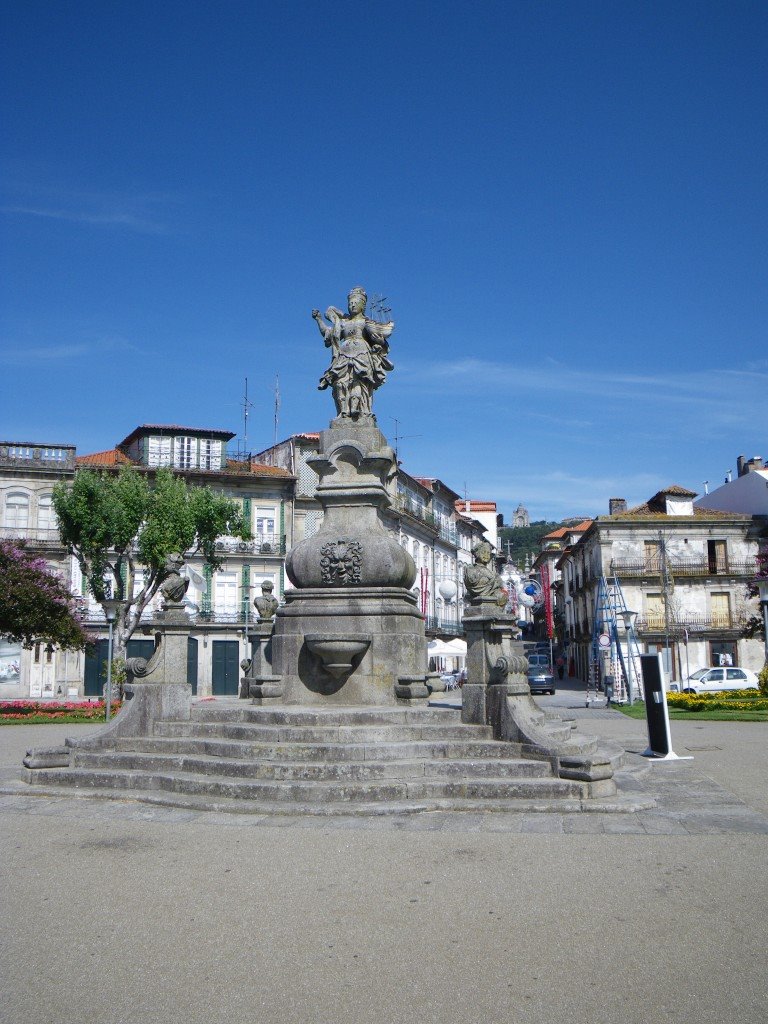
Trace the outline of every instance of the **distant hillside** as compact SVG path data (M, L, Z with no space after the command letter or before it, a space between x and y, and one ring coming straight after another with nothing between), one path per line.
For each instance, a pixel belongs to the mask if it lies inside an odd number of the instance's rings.
M527 527L516 527L504 526L499 531L499 552L507 554L509 542L509 553L512 563L523 565L527 553L534 557L540 552L540 542L542 537L564 524L558 522L544 521L534 521Z

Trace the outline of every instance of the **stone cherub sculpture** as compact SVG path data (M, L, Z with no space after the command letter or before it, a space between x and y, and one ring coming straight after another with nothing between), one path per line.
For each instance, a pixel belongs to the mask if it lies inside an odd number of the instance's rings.
M166 557L165 570L166 576L159 589L166 603L179 603L183 601L190 583L189 579L181 576L180 570L184 565L184 557L178 553L171 553Z
M348 315L332 305L326 310L325 317L331 325L326 324L318 309L311 311L327 347L332 349L332 363L321 378L318 387L319 391L331 387L338 415L355 419L372 414L372 393L385 382L386 372L394 368L387 356L389 347L388 339L394 328L394 322L379 323L366 317L367 294L361 287L355 287L348 295Z
M464 573L464 582L467 594L470 599L478 598L484 601L491 602L502 609L506 606L508 599L508 593L501 578L495 571L492 565L493 550L491 544L486 541L479 541L472 549L474 564L465 568Z
M276 611L279 606L279 602L273 595L274 584L270 580L265 580L261 585L261 589L262 593L260 597L256 597L253 602L261 621L268 621L274 618Z

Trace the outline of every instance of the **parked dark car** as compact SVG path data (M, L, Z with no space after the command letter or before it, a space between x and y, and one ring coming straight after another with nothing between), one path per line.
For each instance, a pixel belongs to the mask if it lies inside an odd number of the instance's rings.
M537 692L555 694L555 681L548 655L541 653L529 654L527 679L532 693Z

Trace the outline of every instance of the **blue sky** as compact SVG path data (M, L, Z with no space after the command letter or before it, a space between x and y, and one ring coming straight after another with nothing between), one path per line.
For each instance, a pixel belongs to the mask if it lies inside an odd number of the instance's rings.
M356 283L387 296L396 324L390 353L396 367L373 403L381 428L391 437L398 428L403 466L416 475L433 475L473 498L497 500L506 517L522 501L536 519L605 512L610 495L638 502L672 481L698 490L719 484L739 454L768 456L767 203L768 6L759 2L404 3L122 2L12 0L2 6L2 69L0 434L4 439L74 442L83 453L108 448L144 421L241 429L244 377L253 402L248 443L256 451L273 441L273 382L280 377L280 435L322 428L333 414L330 395L315 389L327 356L309 311L341 304Z

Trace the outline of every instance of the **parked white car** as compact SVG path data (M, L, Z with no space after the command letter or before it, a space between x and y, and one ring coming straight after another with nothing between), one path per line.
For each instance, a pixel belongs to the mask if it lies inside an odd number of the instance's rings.
M683 692L692 693L706 693L726 690L755 689L759 688L757 675L752 671L737 667L712 667L696 671L683 683Z

